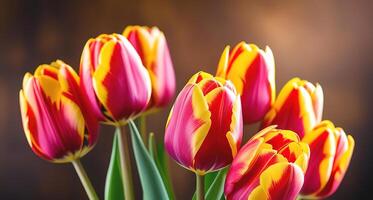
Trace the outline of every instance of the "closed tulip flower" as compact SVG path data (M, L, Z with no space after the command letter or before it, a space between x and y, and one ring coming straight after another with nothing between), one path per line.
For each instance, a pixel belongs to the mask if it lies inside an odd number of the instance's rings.
M325 198L333 194L339 186L347 170L354 148L354 139L349 135L347 136L343 129L334 127L333 123L329 121L323 121L313 129L313 131L305 135L302 141L310 145L311 154L307 171L305 177L304 185L301 192L302 198Z
M145 109L149 101L151 94L151 86L149 74L143 65L139 56L135 49L124 36L117 34L108 35L104 34L94 39L89 39L85 46L82 54L80 68L81 84L84 92L92 104L93 109L101 121L105 121L109 123L121 124L131 118L135 117Z
M242 147L233 161L226 178L224 191L225 195L228 200L235 200L248 199L252 200L261 199L292 200L296 198L303 185L304 177L304 173L307 167L309 156L309 148L307 144L301 142L296 133L286 130L280 130L276 129L272 126L262 130L251 139Z
M273 55L271 49L268 47L263 51L253 44L247 44L244 42L240 42L231 52L229 46L226 47L222 55L218 66L217 75L218 76L232 81L241 97L243 113L243 119L246 124L257 122L261 120L273 104L275 97L275 65Z
M277 125L278 128L291 130L297 133L301 139L308 132L312 130L315 125L321 121L322 114L323 108L323 92L321 86L318 84L315 86L309 82L302 80L298 78L293 78L283 87L275 102L273 106L270 110L266 115L262 123L262 128L271 125Z
M32 149L37 155L46 160L53 162L70 162L83 156L96 144L98 131L98 123L90 113L90 110L85 108L84 103L85 102L79 90L79 78L72 68L61 61L57 61L49 65L42 65L37 68L34 74L26 73L23 80L23 88L20 92L20 103L23 125L27 140Z
M181 165L193 171L198 175L202 176L206 173L220 169L230 164L235 156L240 145L242 137L242 119L240 98L230 81L226 81L223 79L214 77L209 74L203 72L199 72L193 76L177 97L168 119L165 132L165 147L169 154L174 159Z
M169 51L166 39L163 33L156 27L129 26L124 30L123 34L131 43L137 51L140 56L143 63L150 75L151 82L152 88L152 94L151 99L148 105L148 109L166 106L170 102L174 95L175 91L175 75L172 62Z

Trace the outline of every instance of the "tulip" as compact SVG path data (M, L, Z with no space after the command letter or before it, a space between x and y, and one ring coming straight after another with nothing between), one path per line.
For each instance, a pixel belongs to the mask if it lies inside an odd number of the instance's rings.
M273 106L270 110L266 115L262 123L262 128L271 125L277 125L278 128L283 129L291 130L297 133L301 139L305 134L313 129L313 127L321 121L323 108L323 94L321 86L318 84L314 85L304 80L300 80L299 78L293 78L283 87L275 102Z
M224 192L228 200L255 199L261 199L291 200L296 198L303 185L304 177L304 172L306 171L310 152L307 144L301 142L297 134L291 131L274 129L274 126L270 126L258 133L242 147L234 159L226 177Z
M48 161L59 163L71 162L74 166L90 199L94 200L99 199L79 159L91 150L96 143L98 135L98 122L87 105L87 101L80 91L79 78L75 71L70 66L59 60L48 65L40 65L36 70L34 74L26 73L23 80L23 89L20 90L20 104L23 126L27 140L32 150L40 157Z
M142 112L146 107L151 95L151 86L149 74L143 65L139 56L134 48L124 36L117 34L108 35L104 34L94 39L89 39L85 46L82 54L80 67L81 85L84 93L89 99L92 104L92 108L99 119L108 123L119 125L125 123L128 119L133 118Z
M346 136L346 133L340 128L335 128L332 122L328 121L323 121L313 129L310 133L306 134L302 141L309 145L311 152L308 169L305 176L304 185L301 191L301 195L305 198L325 198L333 194L339 186L347 170L354 148L354 140L350 135Z
M72 68L63 62L59 60L48 65L40 65L36 70L34 74L26 73L23 80L23 88L20 92L20 102L23 125L27 140L33 151L42 158L52 162L70 162L85 155L96 144L98 131L98 122L89 114L89 110L84 108L84 101L79 90L79 78Z
M248 124L260 121L271 107L275 98L275 67L274 58L271 49L267 46L264 52L253 44L247 44L244 42L240 42L231 52L229 46L226 47L220 59L217 72L217 76L227 79L232 81L241 97L243 113L243 119L246 124Z
M152 94L151 99L148 105L148 108L156 107L161 107L165 106L170 102L173 97L175 93L175 75L172 62L169 51L166 39L163 33L156 27L148 28L150 27L133 26L129 26L124 30L123 34L131 43L139 54L141 58L142 62L148 71L150 75L151 82L152 88Z
M231 82L211 75L203 72L199 72L193 76L179 94L169 115L165 132L165 148L172 158L176 160L179 164L201 176L212 171L218 170L230 164L232 160L235 156L240 145L242 137L242 119L240 99Z

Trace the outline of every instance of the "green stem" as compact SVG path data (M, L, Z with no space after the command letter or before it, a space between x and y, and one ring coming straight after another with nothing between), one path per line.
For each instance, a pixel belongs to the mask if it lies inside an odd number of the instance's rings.
M130 134L126 134L124 128L124 126L121 126L117 128L121 131L117 132L118 136L118 142L120 159L121 167L121 171L123 183L123 187L125 195L125 199L128 200L134 200L133 180L132 179L131 167L130 148L131 148L130 144Z
M146 128L146 115L142 115L139 117L140 123L140 131L143 141L145 145L145 147L148 141L148 136Z
M196 188L197 200L203 200L205 199L204 190L204 175L200 175L196 174Z
M99 199L96 193L94 188L93 187L85 170L79 159L75 159L77 160L72 161L72 163L83 185L88 196L90 200L97 200Z

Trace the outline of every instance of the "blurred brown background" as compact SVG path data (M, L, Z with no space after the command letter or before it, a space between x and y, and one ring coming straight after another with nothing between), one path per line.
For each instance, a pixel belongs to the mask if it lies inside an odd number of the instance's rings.
M21 125L18 101L18 94L25 71L33 71L39 64L51 62L58 58L78 68L81 51L87 39L102 33L121 32L125 26L135 24L157 26L165 32L173 59L177 77L177 87L179 91L191 75L200 70L214 73L220 55L226 44L234 45L242 40L262 46L269 45L275 54L277 93L287 80L295 76L314 82L319 82L323 87L325 95L324 118L333 120L337 126L341 126L355 137L357 146L348 172L340 188L331 199L362 199L371 189L373 163L371 149L373 142L371 117L373 97L372 89L373 43L373 1L240 1L234 2L210 1L163 1L159 0L119 1L63 1L1 0L0 5L0 170L0 199L86 199L86 195L72 166L67 164L51 164L36 157L28 146ZM82 160L100 196L103 197L104 183L112 143L113 129L104 127L96 148ZM173 180L178 199L190 199L194 190L194 175L170 161ZM149 119L149 130L155 131L161 139L169 107ZM255 132L254 128L248 126L246 135Z

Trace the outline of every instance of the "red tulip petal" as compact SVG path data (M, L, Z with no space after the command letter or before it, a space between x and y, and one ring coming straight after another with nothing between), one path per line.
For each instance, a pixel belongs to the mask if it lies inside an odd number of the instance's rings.
M166 126L165 139L165 146L170 156L183 166L193 170L194 160L195 155L201 146L211 125L210 114L207 103L204 99L203 94L199 87L193 84L187 84L177 97L171 113L170 113L168 122Z
M248 198L250 200L258 199L260 197L264 199L275 200L295 200L303 184L303 173L301 169L297 165L290 163L283 162L279 163L273 165L269 167L261 174L260 178L260 182L259 186L255 188Z

